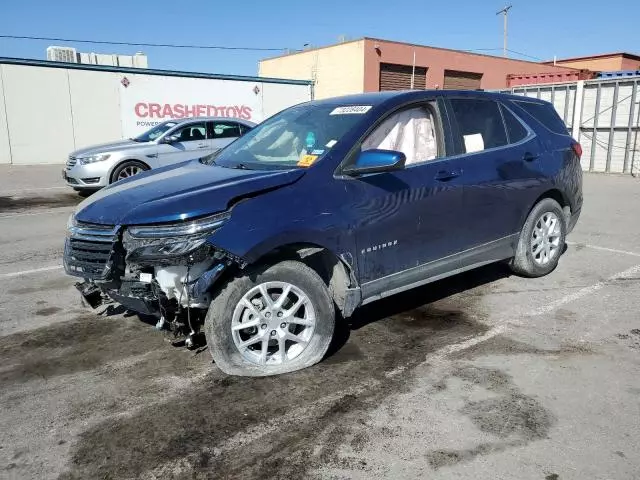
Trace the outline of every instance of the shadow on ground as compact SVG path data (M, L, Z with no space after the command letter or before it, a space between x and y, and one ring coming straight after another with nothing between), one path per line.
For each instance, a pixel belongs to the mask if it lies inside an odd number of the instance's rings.
M402 391L411 379L410 374L394 375L389 373L402 368L406 373L425 360L426 355L461 339L483 334L488 328L480 322L479 294L456 297L455 302L446 300L453 294L505 277L504 268L493 266L386 299L361 310L352 320L347 342L322 363L306 370L276 377L248 378L224 376L215 368L193 387L186 389L181 396L156 404L145 405L141 399L140 409L130 415L113 416L86 430L77 441L71 465L62 478L106 478L135 477L148 473L159 476L202 478L263 478L267 477L300 478L310 469L336 459L336 450L352 434L349 423L355 421L353 416L378 406L386 397ZM134 333L119 324L105 327L108 335L127 335ZM138 332L144 345L145 332ZM109 343L118 345L118 339L114 337ZM116 320L104 319L106 326ZM364 467L356 462L352 468Z
M72 206L79 204L83 199L74 192L65 192L49 195L51 196L0 196L0 213L12 212L26 210L30 210L36 208L52 208Z

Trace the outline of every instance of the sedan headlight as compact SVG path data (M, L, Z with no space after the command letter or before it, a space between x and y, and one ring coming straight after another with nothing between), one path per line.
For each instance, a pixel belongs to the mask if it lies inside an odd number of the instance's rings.
M124 246L127 251L127 259L132 262L149 261L161 261L178 257L185 257L193 261L198 261L199 257L207 255L211 248L205 243L207 236L223 225L229 218L229 213L225 213L214 215L191 221L170 224L146 226L132 226L126 230L123 238Z
M104 161L110 158L110 154L96 154L98 155L94 155L82 157L78 157L77 159L80 164L89 164L97 162Z

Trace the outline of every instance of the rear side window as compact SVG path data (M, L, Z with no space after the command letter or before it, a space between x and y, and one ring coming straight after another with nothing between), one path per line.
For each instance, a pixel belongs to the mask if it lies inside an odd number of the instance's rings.
M450 99L453 115L457 121L463 153L470 153L503 146L508 143L507 136L498 103L492 100L474 99Z
M569 135L567 127L552 105L528 102L524 102L516 101L515 103L524 110L536 120L552 132L563 135Z
M232 122L215 122L213 126L213 139L236 138L241 136L240 125L236 123Z
M522 124L508 109L501 105L501 108L505 124L507 131L509 143L516 143L524 139L528 135L528 131Z

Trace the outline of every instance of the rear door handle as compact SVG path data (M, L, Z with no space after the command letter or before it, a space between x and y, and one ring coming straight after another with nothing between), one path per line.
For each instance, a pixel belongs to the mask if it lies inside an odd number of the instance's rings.
M457 177L461 175L462 174L462 170L460 169L458 170L454 170L448 171L444 170L440 171L435 175L435 179L439 181L447 181Z
M524 154L523 159L524 161L529 162L536 160L539 156L539 155L528 152Z

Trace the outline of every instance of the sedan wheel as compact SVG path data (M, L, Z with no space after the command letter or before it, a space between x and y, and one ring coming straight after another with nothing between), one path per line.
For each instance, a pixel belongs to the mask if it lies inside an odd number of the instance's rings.
M142 172L143 170L142 168L136 165L129 165L122 169L119 173L117 177L117 180L121 180L138 174Z

